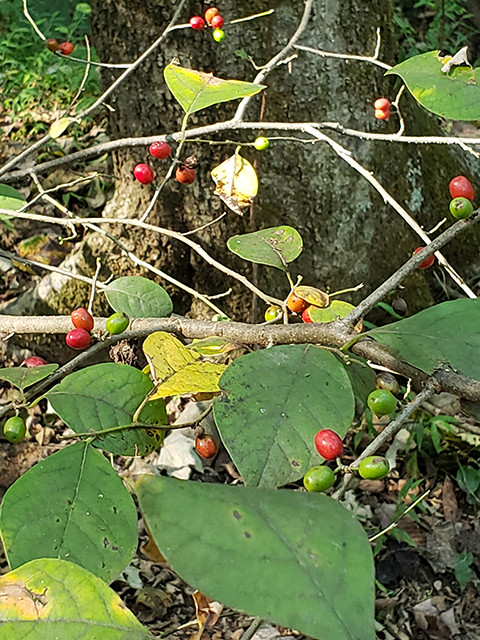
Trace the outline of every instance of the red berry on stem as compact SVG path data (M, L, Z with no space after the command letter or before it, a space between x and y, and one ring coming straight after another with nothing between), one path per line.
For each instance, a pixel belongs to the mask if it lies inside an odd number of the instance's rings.
M89 332L84 329L80 328L76 328L71 331L67 334L65 339L68 346L74 349L84 349L90 345L91 337Z
M430 267L434 264L435 260L435 256L433 254L427 258L419 265L418 266L419 269L426 269ZM419 252L425 248L426 247L417 247L419 248L415 249L414 254L418 253Z
M72 312L70 317L75 328L79 328L84 329L89 332L93 329L94 325L94 320L92 316L86 309L82 308L77 308Z
M217 8L215 7L211 7L205 11L204 17L207 24L211 25L212 18L216 16L219 12Z
M289 310L293 312L298 314L302 314L303 312L309 305L307 301L301 298L292 291L287 299L286 303Z
M198 454L204 458L213 458L217 454L218 448L215 441L211 435L205 434L205 435L197 437L195 441L195 448Z
M210 24L215 29L221 29L224 25L224 20L222 16L218 14L213 17Z
M311 316L310 314L312 307L312 305L309 305L302 313L302 318L303 322L308 323L314 323L314 321Z
M171 148L166 142L162 142L158 141L151 144L149 148L149 153L153 156L158 159L164 159L168 158L171 152Z
M204 28L205 24L205 21L199 16L194 16L190 19L189 23L192 28L196 30L200 30Z
M388 110L384 111L384 110L377 109L376 111L375 109L375 118L381 120L385 120L389 118L390 116L390 111Z
M195 180L195 170L185 166L181 165L176 170L176 179L179 183L188 185L193 183Z
M59 51L64 55L69 55L73 52L74 48L74 45L70 42L64 42L59 45Z
M315 446L319 454L326 460L332 460L342 455L343 451L343 444L342 440L337 433L329 429L322 429L315 436Z
M391 104L389 100L385 98L378 98L374 103L374 109L377 110L388 111L390 108Z
M140 183L144 184L148 184L152 183L155 177L154 171L146 164L141 163L136 165L133 171L135 177Z
M471 183L466 177L462 176L457 176L450 181L449 185L449 189L452 199L459 197L463 197L473 202L474 196L474 191L473 187Z
M33 357L26 358L23 363L26 367L31 368L33 368L39 366L46 365L47 363L43 358L32 356Z

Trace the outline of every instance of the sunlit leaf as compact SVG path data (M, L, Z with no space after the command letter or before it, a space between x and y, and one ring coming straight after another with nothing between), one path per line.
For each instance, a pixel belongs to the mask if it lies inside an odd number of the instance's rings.
M104 290L108 301L115 311L125 313L131 318L139 318L152 317L156 318L167 317L171 315L173 308L173 304L169 295L160 285L149 279L138 276L126 276L115 280Z
M26 203L26 201L22 194L12 187L8 185L4 184L0 184L0 208L4 209L15 210L15 211L21 209Z
M256 173L252 165L237 152L235 154L216 167L211 171L211 175L216 184L215 194L219 195L222 200L226 203L228 207L238 214L243 215L242 209L250 206L258 190L258 181Z

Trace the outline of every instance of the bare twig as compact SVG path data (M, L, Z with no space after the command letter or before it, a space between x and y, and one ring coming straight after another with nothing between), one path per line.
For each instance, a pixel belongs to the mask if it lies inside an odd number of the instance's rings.
M412 510L430 494L430 490L427 490L416 500L395 520L387 527L375 535L369 538L369 542L373 542L387 533L397 527L400 520Z

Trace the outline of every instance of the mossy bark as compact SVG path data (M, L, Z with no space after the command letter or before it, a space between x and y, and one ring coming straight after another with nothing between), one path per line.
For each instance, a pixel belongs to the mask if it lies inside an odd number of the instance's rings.
M282 272L262 266L257 268L228 253L225 242L232 235L279 224L289 224L298 229L304 240L304 252L292 266L292 274L304 276L304 283L333 291L365 282L365 289L348 297L354 303L393 273L422 242L359 174L348 166L324 143L313 144L290 140L273 140L268 150L260 153L246 147L242 153L255 163L261 187L251 211L242 218L233 213L194 236L215 258L258 281L260 287L280 298L288 294L288 284ZM242 48L261 66L285 45L297 27L304 7L303 3L288 1L276 2L274 15L225 28L227 36L221 44L214 43L209 29L198 32L188 29L172 33L160 50L146 61L108 101L114 110L109 115L109 132L112 138L161 134L179 130L183 113L164 83L163 68L176 56L182 66L213 73L219 77L252 80L257 72L234 52ZM325 58L298 51L298 57L274 70L266 79L267 90L252 100L246 112L246 119L285 122L336 122L353 129L394 133L399 121L394 114L387 123L374 120L372 102L381 95L393 99L398 89L395 77L383 77L383 70L368 63ZM459 172L469 174L463 155L447 146L408 145L392 142L374 143L331 133L332 138L341 143L428 230L448 212L448 181ZM395 64L396 45L392 27L392 3L385 0L356 1L318 0L300 44L335 52L371 55L375 47L377 26L383 35L379 58L390 64ZM102 62L132 62L160 35L174 12L175 3L164 0L92 0L92 38ZM252 318L251 295L230 279L212 269L186 247L156 234L123 230L122 238L139 256L207 295L217 294L233 286L233 293L218 303L238 320ZM197 181L188 188L170 179L148 221L183 232L199 227L220 214L224 206L214 194L210 170L233 153L236 144L212 146L189 141L185 148L185 157L194 154L200 160ZM113 171L117 179L116 194L104 210L107 216L139 218L154 191L134 181L132 171L137 162L148 161L161 178L169 164L149 158L147 150L130 150L113 154ZM462 238L445 251L456 268L468 277L478 270L478 231ZM406 284L405 296L413 309L430 304L437 282L432 272L414 274ZM438 122L406 96L401 102L409 134L438 134ZM271 2L224 0L221 9L226 21L270 9ZM211 123L232 117L237 103L226 103L192 115L189 126ZM192 309L191 297L167 285L178 313L210 314L204 306ZM125 257L117 256L113 263L114 274L137 273ZM211 139L252 141L257 133L230 133ZM182 16L182 23L203 10L200 4L190 3ZM117 77L119 71L103 70L102 83L105 88Z

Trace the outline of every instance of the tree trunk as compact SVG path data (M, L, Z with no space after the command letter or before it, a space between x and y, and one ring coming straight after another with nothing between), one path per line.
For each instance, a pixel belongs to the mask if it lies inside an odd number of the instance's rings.
M261 289L282 299L290 290L282 272L264 266L255 267L229 253L224 243L231 235L285 223L297 228L304 240L304 252L292 266L292 275L303 274L304 283L333 291L365 283L364 290L348 298L355 303L394 272L422 242L364 178L342 161L326 143L309 144L290 140L273 140L267 152L246 148L241 153L255 164L259 178L259 193L251 210L243 218L230 211L221 221L193 236L213 257L257 281ZM248 61L234 54L241 48L262 66L285 45L299 24L304 5L290 0L281 3L259 0L223 1L220 10L226 22L276 7L274 15L226 27L226 38L221 44L213 41L210 28L200 32L188 29L171 33L163 46L144 63L109 100L109 134L113 138L171 133L180 129L183 112L166 87L162 69L176 56L184 67L213 73L219 77L252 81L256 73ZM374 120L372 102L381 95L394 99L398 87L395 77L383 78L383 70L368 63L325 58L297 50L298 57L274 70L266 79L267 89L251 101L244 118L272 122L338 122L351 129L395 133L399 123L394 114L387 123ZM465 158L450 147L365 141L325 132L346 147L428 231L448 212L448 181L459 173L472 173L464 167ZM318 0L299 44L335 52L370 55L374 52L377 26L382 34L380 60L395 64L395 40L392 31L392 3L386 1ZM166 0L92 0L92 38L101 61L114 63L134 61L165 29L177 4ZM124 230L121 237L139 256L204 294L215 295L233 286L233 293L218 304L238 320L252 319L252 296L236 282L211 268L185 245L154 234ZM214 192L210 170L232 154L236 144L211 146L187 141L183 158L194 154L199 162L196 182L188 188L171 178L147 221L182 232L194 229L216 218L225 208ZM115 196L106 207L105 216L140 218L154 190L133 180L132 168L139 161L153 165L160 179L169 166L167 161L152 161L146 148L124 150L113 155L113 172L117 178ZM472 276L478 268L478 232L449 246L446 255L464 276ZM401 103L409 134L438 134L437 120L418 107L407 95ZM431 302L437 282L432 273L417 272L408 279L404 296L417 308ZM238 101L201 111L189 119L190 128L232 118ZM183 292L168 285L177 312L210 316L206 307L192 309L192 299ZM252 141L259 132L229 132L212 136L213 140ZM116 275L135 272L124 257L117 259L113 268ZM199 3L191 3L180 18L182 23L203 10ZM103 87L108 87L118 74L117 70L102 70ZM473 262L466 269L462 257L470 254ZM97 243L93 252L106 252ZM260 303L257 317L266 308ZM307 138L299 133L294 138Z

